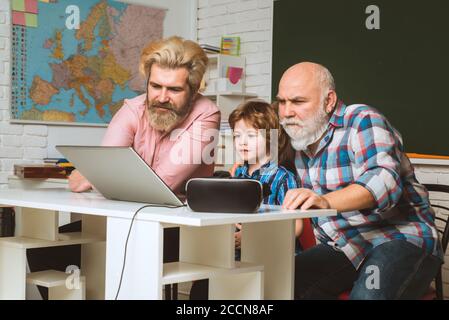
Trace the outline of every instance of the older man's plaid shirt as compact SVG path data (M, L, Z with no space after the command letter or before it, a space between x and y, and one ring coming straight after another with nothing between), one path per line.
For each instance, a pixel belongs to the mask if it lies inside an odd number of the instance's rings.
M338 216L314 218L313 222L316 236L323 243L327 243L344 252L357 269L365 258L374 247L395 239L405 240L441 258L442 255L434 222L434 212L430 206L426 189L417 182L410 161L403 152L401 136L388 122L383 115L373 108L363 105L355 105L347 106L339 102L330 120L328 129L314 156L307 151L297 151L296 162L300 184L305 188L312 189L319 194L324 194L344 188L353 183L359 184L371 192L378 204L374 209L338 213Z

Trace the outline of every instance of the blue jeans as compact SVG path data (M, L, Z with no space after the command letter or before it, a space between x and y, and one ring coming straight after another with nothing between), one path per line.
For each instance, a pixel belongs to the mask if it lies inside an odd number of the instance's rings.
M403 240L393 240L374 248L357 271L342 252L336 250L332 247L324 244L320 244L296 256L295 273L295 299L337 299L338 295L347 290L351 290L350 299L377 300L386 299L390 300L397 299L419 299L427 293L431 282L441 266L442 261L438 258L425 252L420 248Z

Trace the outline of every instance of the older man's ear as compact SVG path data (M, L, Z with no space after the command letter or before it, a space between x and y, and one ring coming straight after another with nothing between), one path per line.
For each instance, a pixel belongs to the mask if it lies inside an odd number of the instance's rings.
M327 97L325 101L325 110L327 114L331 114L333 111L336 105L337 101L337 96L336 91L332 90L329 90Z

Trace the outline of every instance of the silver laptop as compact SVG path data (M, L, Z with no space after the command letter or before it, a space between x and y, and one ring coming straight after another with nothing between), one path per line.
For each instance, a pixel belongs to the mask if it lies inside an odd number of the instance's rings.
M81 174L107 199L138 202L167 206L181 206L184 204L143 159L130 147L111 147L89 146L64 146L60 145L55 147L66 159L70 161Z

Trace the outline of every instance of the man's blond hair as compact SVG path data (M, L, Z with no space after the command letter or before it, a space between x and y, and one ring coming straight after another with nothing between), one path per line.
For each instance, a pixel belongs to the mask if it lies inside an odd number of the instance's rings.
M200 87L201 81L206 70L208 62L207 56L201 47L195 42L189 40L185 40L180 37L175 36L155 41L148 44L142 51L140 65L140 71L147 79L149 78L152 65L156 64L161 67L170 69L185 68L187 69L189 74L188 83L192 94L196 93Z

